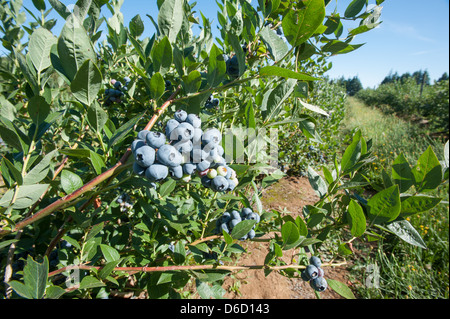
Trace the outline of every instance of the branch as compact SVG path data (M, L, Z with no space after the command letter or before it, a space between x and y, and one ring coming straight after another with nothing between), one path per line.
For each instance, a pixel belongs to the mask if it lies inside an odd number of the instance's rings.
M266 269L271 270L302 269L307 267L303 265L292 264L288 265L277 266L261 265L240 265L236 266L214 265L194 265L172 266L138 267L115 267L112 271L135 272L155 272L176 271L209 270L207 269L232 271L249 270L257 270ZM65 271L78 269L81 270L89 270L93 269L100 270L104 267L100 266L77 265L73 266L67 266L51 272L47 275L50 277L61 273ZM346 264L346 262L339 263L323 263L321 267L338 267Z

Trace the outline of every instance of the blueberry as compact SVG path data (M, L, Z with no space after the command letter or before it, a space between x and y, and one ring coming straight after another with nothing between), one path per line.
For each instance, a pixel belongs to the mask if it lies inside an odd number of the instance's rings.
M327 289L328 284L327 283L326 279L323 277L319 277L312 279L310 282L310 286L315 290L319 292L322 292Z
M218 106L220 104L220 100L216 98L215 97L212 101L212 105L214 106Z
M238 77L239 75L239 66L237 57L236 55L226 61L226 71L229 76L234 77Z
M251 212L251 213L247 215L245 219L250 220L255 220L257 224L258 222L259 224L260 218L259 214L255 213L256 212Z
M208 160L209 164L210 162L208 159L208 153L201 149L197 147L196 148L194 144L193 146L193 150L191 151L192 161L194 163L199 163L203 161L204 160Z
M155 150L149 146L145 145L140 147L135 151L135 161L140 165L144 167L147 167L153 164L155 160Z
M187 163L183 164L183 172L186 174L191 175L196 171L197 165L192 163Z
M180 165L183 159L182 155L171 145L167 144L165 144L159 148L156 154L156 157L159 163L167 166L174 167Z
M194 130L194 134L192 138L192 141L194 145L201 145L201 140L203 132L201 129L202 128L195 128Z
M301 278L305 281L309 281L310 279L305 270L302 270L301 273Z
M192 139L194 135L194 127L190 124L186 122L182 122L184 123L180 123L173 131L172 130L170 136L170 140L187 141Z
M212 181L211 185L213 190L220 192L225 191L228 187L228 181L222 176L216 176Z
M246 219L247 215L250 215L248 214L253 213L252 209L247 207L243 208L241 211L241 215L242 219Z
M221 142L222 138L222 134L221 133L218 129L214 128L213 128L205 131L202 136L202 143L203 145L207 145L211 143L217 145ZM209 147L213 148L212 145Z
M242 237L238 239L240 240L246 240L248 238L248 234L246 234Z
M253 239L255 236L255 231L252 229L251 229L248 234L248 238L251 239Z
M204 175L201 179L201 182L204 187L209 188L211 187L211 184L212 180L205 175L205 177Z
M147 168L145 172L145 176L152 182L164 180L168 175L168 167L164 165L158 164L154 164Z
M175 179L181 179L183 176L183 169L181 165L177 165L179 166L171 167L169 168L169 172L172 178Z
M126 84L127 84L132 80L128 77L124 77L123 79Z
M239 212L237 210L233 210L231 213L231 215L233 219L241 221L241 217Z
M133 169L134 173L140 176L146 175L145 174L146 169L147 168L143 167L136 162L134 162L133 165Z
M307 266L305 270L307 275L310 280L314 279L318 277L319 271L316 266L310 264L310 265Z
M134 156L136 151L136 150L141 147L145 145L146 145L144 141L139 139L135 140L134 140L131 145L131 150L133 153Z
M173 119L171 119L167 121L165 129L165 133L166 137L170 137L171 132L180 124L177 120Z
M163 133L152 131L150 131L146 136L146 143L150 146L156 149L158 149L166 143L166 137Z
M182 122L186 121L187 116L188 116L186 111L182 110L177 110L174 115L174 119L178 121L178 122Z
M221 233L223 229L224 231L225 229L225 232L229 233L230 231L227 225L227 223L222 223L221 225L220 223L219 230Z
M193 146L192 141L188 140L186 141L182 141L172 144L179 153L185 154L188 156L190 156Z
M113 84L116 89L119 89L122 85L123 84L119 81L115 81L115 83Z
M315 267L320 268L322 263L321 262L320 258L316 256L311 256L309 260L310 264L314 265Z
M146 141L146 138L147 134L151 131L147 130L142 130L138 133L137 138L141 140Z
M190 124L195 128L200 128L201 124L201 120L198 115L194 114L188 114L186 120L186 122Z
M324 277L324 270L322 268L318 268L319 271L318 276L320 277Z
M241 220L235 219L233 219L229 221L229 227L231 231Z
M197 171L202 172L208 169L209 169L209 168L211 164L209 161L205 160L201 161L201 162L197 164Z

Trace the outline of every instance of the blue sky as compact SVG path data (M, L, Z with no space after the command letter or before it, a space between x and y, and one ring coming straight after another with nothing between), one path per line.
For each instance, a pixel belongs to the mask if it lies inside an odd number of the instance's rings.
M432 81L437 79L445 72L449 73L449 0L387 0L382 4L383 8L381 19L383 23L378 27L366 33L356 36L352 43L356 44L365 43L362 47L350 53L331 57L330 60L333 64L333 68L327 73L331 79L343 76L347 78L358 76L364 87L373 87L377 85L391 72L405 73L420 70L427 70ZM146 31L143 36L150 36L154 31L153 26L146 14L151 14L156 20L157 14L156 0L125 0L121 10L124 16L125 26L137 14L141 15L145 25ZM197 0L196 10L200 11L216 25L217 19L216 11L218 7L214 0ZM327 8L327 12L333 11L336 5L342 17L347 6L352 0L332 0ZM31 0L24 0L24 6L35 11ZM74 4L76 0L60 0L67 5ZM62 26L58 24L52 31L57 34ZM109 12L105 9L104 14L109 18ZM256 6L258 0L251 0ZM344 27L354 27L357 25L353 24ZM51 17L58 17L55 12ZM51 6L46 1L48 9ZM369 0L373 4L376 0ZM217 29L213 28L213 32L217 32Z

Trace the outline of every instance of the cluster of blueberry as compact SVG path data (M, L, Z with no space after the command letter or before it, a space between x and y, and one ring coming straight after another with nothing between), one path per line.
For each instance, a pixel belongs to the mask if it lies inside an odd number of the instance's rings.
M124 77L124 79L125 85L124 85L119 81L113 78L110 82L113 87L114 88L109 88L105 90L105 94L104 103L107 107L108 106L114 103L120 103L121 99L124 95L123 91L127 91L128 89L127 87L131 80L129 77Z
M213 95L210 95L208 99L205 103L205 108L211 109L212 108L218 108L216 107L220 104L220 100L218 98L214 98Z
M232 78L236 78L239 77L239 65L237 56L235 54L232 58L228 55L223 55L224 59L226 63L226 71L228 75Z
M244 207L240 212L236 210L232 210L231 212L225 212L216 222L216 233L221 234L223 229L230 234L236 225L243 220L256 220L256 223L250 231L239 240L253 239L255 236L255 230L256 226L260 221L260 217L258 213L253 212L251 208Z
M133 169L136 174L144 176L152 182L162 181L170 175L173 179L188 182L196 171L201 178L204 186L220 192L233 190L238 184L235 171L228 167L224 158L224 151L220 143L222 139L221 133L218 129L214 128L203 131L201 127L201 119L195 114L188 114L183 110L179 110L174 113L174 118L167 121L165 128L165 134L154 131L143 130L139 132L137 138L130 146L135 159Z
M325 291L328 285L326 280L324 277L324 272L321 266L321 259L315 256L310 257L310 264L301 272L301 276L304 281L309 281L311 287L315 290L320 292Z
M128 210L132 208L133 206L130 195L126 193L122 193L116 200L116 201L120 206L120 210L123 212Z

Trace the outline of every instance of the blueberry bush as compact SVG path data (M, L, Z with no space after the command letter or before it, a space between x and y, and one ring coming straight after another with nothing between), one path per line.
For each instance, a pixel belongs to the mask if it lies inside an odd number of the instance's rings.
M441 199L420 194L440 185L448 176L448 143L444 159L438 160L430 148L412 169L400 155L385 188L368 199L352 190L369 182L363 172L371 159L370 145L358 131L354 133L343 155L329 151L335 128L327 128L331 113L342 111L325 100L330 88L323 80L323 71L330 67L327 56L352 52L361 45L351 43L356 36L380 24L381 1L353 0L343 13L325 13L332 4L329 0L289 0L267 1L222 0L216 2L220 36L213 39L211 21L186 0L157 0L158 13L145 15L156 31L151 37L143 37L145 26L143 17L137 14L127 23L120 10L124 0L78 0L71 10L58 0L33 0L34 9L24 8L21 0L1 0L0 12L2 44L6 53L1 59L0 86L1 93L0 136L2 140L0 218L1 293L4 298L107 298L127 293L148 298L189 298L186 286L193 287L201 298L223 298L222 281L233 272L245 269L268 272L278 271L285 276L308 279L317 295L328 287L347 297L354 296L345 284L326 278L323 269L345 262L348 246L354 238L386 232L393 233L412 244L420 244L420 237L403 217L435 206ZM285 176L276 159L279 142L289 130L311 142L310 146L328 151L321 175L308 165L305 170L312 186L321 199L316 204L304 206L302 218L264 209L260 197L263 189ZM242 246L243 240L268 241L270 250L263 265L241 265L239 256L248 252ZM318 249L332 233L349 234L336 250L335 258L318 263ZM289 265L280 258L288 249L297 249L300 258ZM53 9L64 23L59 35L52 32L57 20L46 18ZM344 35L342 20L356 24ZM416 187L416 194L403 196L409 187ZM102 8L111 13L108 18L101 15ZM320 138L319 128L324 128L325 137ZM34 20L26 21L26 11Z

